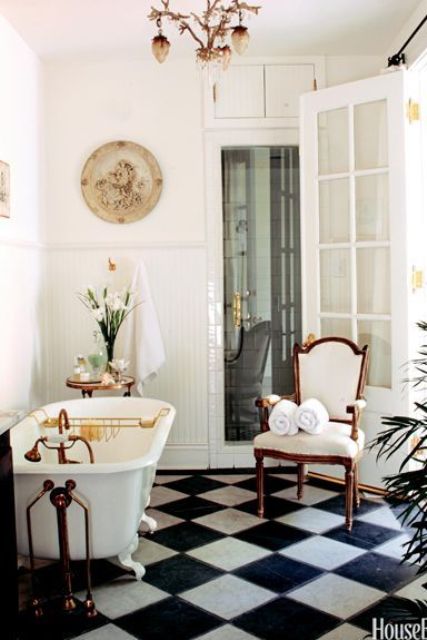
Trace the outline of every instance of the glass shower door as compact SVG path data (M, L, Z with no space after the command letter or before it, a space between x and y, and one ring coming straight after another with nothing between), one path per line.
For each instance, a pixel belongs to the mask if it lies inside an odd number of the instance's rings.
M300 339L301 329L299 208L299 172L298 151L297 147L234 147L222 149L222 170L224 249L224 348L225 370L225 438L227 442L249 442L259 430L258 414L255 404L256 398L272 392L287 393L292 389L291 349L294 341Z

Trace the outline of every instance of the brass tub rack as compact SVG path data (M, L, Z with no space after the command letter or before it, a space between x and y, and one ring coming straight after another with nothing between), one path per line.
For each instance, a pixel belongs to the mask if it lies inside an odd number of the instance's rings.
M104 416L100 417L68 417L68 428L70 435L78 435L82 436L89 441L108 441L117 437L122 429L150 429L155 428L160 420L169 414L171 408L165 407L158 411L157 415L150 417L108 417ZM44 408L33 410L28 416L34 419L40 427L47 431L59 428L59 421L57 417L52 417L48 415Z

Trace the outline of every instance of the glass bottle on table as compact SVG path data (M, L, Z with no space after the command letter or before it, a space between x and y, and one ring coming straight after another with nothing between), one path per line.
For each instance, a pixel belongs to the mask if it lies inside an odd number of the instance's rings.
M100 332L95 330L93 333L93 344L92 349L87 358L91 367L92 373L92 378L94 381L100 378L101 374L104 372L107 361L107 356L104 341Z

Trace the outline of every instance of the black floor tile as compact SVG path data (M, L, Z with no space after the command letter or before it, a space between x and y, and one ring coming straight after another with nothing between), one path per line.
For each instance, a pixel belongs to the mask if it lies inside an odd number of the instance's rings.
M234 535L238 539L266 548L272 551L276 551L292 544L310 537L312 534L303 531L274 521L268 521Z
M60 564L56 562L36 570L35 577L40 595L46 598L57 595L62 590L63 579ZM91 560L91 577L92 587L107 583L120 576L128 574L130 572L106 560ZM71 563L71 572L72 590L75 593L86 588L86 565L85 561L75 561Z
M163 640L171 638L175 640L189 640L206 633L223 624L222 620L177 598L168 598L160 602L117 619L113 621L115 625L142 640Z
M280 478L273 474L269 474L266 471L264 479L264 494L268 495L296 485L294 481L282 478ZM251 491L257 491L256 482L256 476L239 482L234 485Z
M180 479L164 485L171 489L191 495L195 495L226 486L227 485L219 480L213 479L202 476L195 476L197 475L186 478Z
M400 534L399 530L394 530L361 521L355 520L351 531L348 531L344 525L340 527L324 533L323 535L332 539L366 549L371 549L393 538Z
M278 554L273 554L260 560L244 566L232 572L237 576L278 593L284 593L290 589L309 581L321 575L323 571L305 564L284 557Z
M277 640L294 639L313 640L320 638L339 624L339 620L334 617L283 597L272 601L265 605L242 615L232 621L234 625L263 640Z
M339 515L345 516L345 494L340 494L338 495L316 504L316 508L320 509ZM379 503L362 498L359 508L354 508L354 517L361 516L374 510L381 508L383 505Z
M44 603L44 615L35 619L32 611L28 610L21 612L18 621L18 628L19 640L66 640L70 639L108 624L109 620L99 612L95 618L87 618L85 609L82 603L77 601L77 607L73 612L63 613L61 608L62 600L58 598L54 598Z
M225 508L223 506L195 496L190 496L192 497L185 498L156 507L156 509L177 517L189 520L214 513Z
M155 542L178 551L186 551L209 543L224 537L222 534L193 522L185 522L156 532L153 538Z
M222 575L224 572L184 555L181 554L148 566L143 580L162 590L174 595L184 591L198 586Z
M386 592L390 592L396 590L416 576L417 568L408 564L402 564L396 559L373 553L368 553L351 561L335 570L335 573L350 579L357 581Z
M303 504L267 495L264 499L264 514L265 518L272 519L278 518L291 512L296 511L306 507ZM257 515L257 509L258 505L257 500L252 500L236 506L233 508L235 508L253 515Z

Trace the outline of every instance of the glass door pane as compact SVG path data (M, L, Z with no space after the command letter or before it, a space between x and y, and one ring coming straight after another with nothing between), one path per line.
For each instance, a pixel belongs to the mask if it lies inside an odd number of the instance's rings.
M230 442L250 441L259 430L258 412L255 405L256 398L272 392L285 393L292 390L293 382L291 356L292 344L301 338L299 203L299 174L298 151L296 147L235 147L222 149L224 257L224 323L225 393L225 441Z
M391 383L390 332L391 328L391 285L389 219L389 196L387 117L387 101L379 100L321 112L317 116L318 160L318 195L319 213L318 240L319 316L321 336L334 335L350 338L361 345L369 344L371 348L369 385L387 388ZM372 364L374 358L380 360L381 364Z

